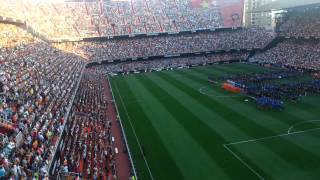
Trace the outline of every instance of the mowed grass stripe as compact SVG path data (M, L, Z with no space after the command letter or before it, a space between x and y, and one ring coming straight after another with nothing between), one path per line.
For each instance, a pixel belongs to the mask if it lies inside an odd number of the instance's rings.
M264 119L268 119L269 122L277 123L277 127L284 126L286 127L285 131L280 133L288 132L286 131L290 128L289 127L298 122L303 122L309 119L302 119L307 117L303 117L303 116L309 113L315 113L313 112L305 112L302 110L293 110L289 111L287 110L285 111L274 111L262 114L260 112L259 119L259 120ZM183 76L194 80L194 82L198 82L202 81L202 83L208 84L208 82L205 82L205 77L197 77L194 72L190 71L180 71L179 75L180 74L184 75ZM249 115L253 116L257 115L258 111L256 111L254 106L247 106L243 105L241 109L244 113L246 108L250 108L251 110L251 114ZM235 104L237 100L239 104L240 105L244 103L238 100L240 99L231 98L233 99L228 99L224 101L226 105L231 104ZM305 147L301 145L301 148L305 149ZM306 151L310 151L310 149L306 149ZM264 127L267 124L263 124ZM304 114L300 114L298 113L303 113ZM260 123L260 120L259 122L256 123ZM300 144L297 145L300 146Z
M319 119L319 114L315 114L317 108L318 109L320 113L320 107L315 106L311 107L311 105L307 105L306 103L297 103L299 104L293 103L287 103L286 101L285 109L286 107L285 111L269 111L263 115L269 116L273 119L280 120L286 124L290 127L292 125L303 121L310 120L314 119L318 117ZM203 85L207 85L208 83L206 74L199 73L199 71L194 72L193 70L191 71L181 71L183 74L185 76L203 84ZM217 93L222 93L218 95L223 95L226 93L219 87L214 87L217 91ZM243 102L238 98L234 98L230 100L233 101L237 101L242 104ZM215 71L215 74L220 76L223 72ZM300 105L299 107L295 107L296 105Z
M197 100L202 104L207 107L212 109L213 110L218 114L224 118L235 126L239 128L244 132L245 132L252 138L259 137L263 137L273 135L274 133L267 131L252 131L259 128L264 129L264 128L259 125L253 123L252 124L253 120L249 119L243 115L231 109L224 104L221 99L216 99L200 94L198 90L189 87L190 83L187 85L181 82L185 81L187 80L183 79L182 79L171 73L166 73L162 72L158 74L160 76L164 79L165 79L170 83L175 86L182 91L186 92L189 96L196 97ZM189 79L191 83L196 80L187 77L185 78ZM249 132L257 132L255 133L247 133ZM199 81L196 82L200 83ZM183 72L178 72L181 73Z
M283 160L282 156L278 154L280 153L276 153L271 150L270 149L269 147L265 146L259 146L259 152L268 152L270 158L274 159L278 164L286 167L290 169L294 169L298 170L298 168L293 167L290 162L287 162L284 158ZM244 156L241 155L242 153L236 149L232 149L232 151L236 153L238 155L244 160L248 159ZM254 158L249 161L247 160L246 162L250 164L254 169L258 169L255 167L256 166L251 164L255 164ZM239 119L238 120L241 124L241 119ZM260 169L265 168L260 166ZM253 131L255 131L255 129L250 130ZM265 178L268 179L273 179L271 178ZM192 84L190 83L185 83L188 84ZM260 172L261 172L261 170L257 171ZM185 80L180 80L183 81ZM224 99L223 101L225 101ZM243 125L245 125L244 123ZM260 163L259 165L261 165Z
M198 82L201 82L204 86L209 84L208 83L207 75L205 72L195 71L197 72L191 71L181 71L181 73L188 78L192 79ZM289 111L269 111L268 115L279 115L283 117L276 117L277 119L290 120L290 121L286 123L290 124L293 124L300 121L301 121L305 120L301 118L298 118L299 116L294 115L287 113ZM222 95L226 93L219 87L215 87L215 91L216 89L220 94L218 95ZM314 113L314 111L311 111L310 113L310 109L307 109L305 113L304 111L303 117L305 117L305 115ZM215 74L216 75L221 76L224 72L219 70L214 72ZM302 113L303 108L301 109L296 108L296 110L301 112L297 113L297 114ZM294 106L288 106L288 108L295 108ZM235 99L238 100L240 103L240 100L239 99ZM295 111L290 111L293 112L297 112ZM283 118L286 117L287 115L287 118Z
M271 129L275 129L276 131L271 133L266 136L269 136L282 133L287 131L289 126L289 125L280 121L279 120L257 110L257 109L253 104L244 102L244 97L240 98L227 98L223 99L223 105L230 108L232 110L242 115L249 120L253 121L257 124L264 128ZM197 77L197 73L184 71L181 71L178 73L171 74L180 80L189 80L193 83L189 83L188 86L189 86L195 90L199 87L209 85L209 83L205 78L201 77L201 78ZM221 88L217 86L218 87L209 87L212 88L216 91L217 95L222 95L226 94ZM212 99L216 101L221 101L221 99L219 98L212 97L206 96L207 98ZM265 135L264 135L258 135L253 138L264 137ZM259 117L259 119L256 118Z
M247 71L256 73L269 72L273 72L278 70L280 70L274 67L271 67L267 68L259 65L244 63L236 63L235 65L234 63L236 69L242 69L243 72L247 72Z
M297 179L317 179L320 166L315 163L312 163L316 166L311 167L306 165L305 168L294 169L283 166L276 161L270 153L270 151L264 151L260 149L262 142L266 146L272 146L278 143L279 147L278 148L284 151L288 154L294 159L302 159L301 163L304 163L308 161L319 161L319 159L317 158L305 160L304 154L300 152L290 148L281 145L285 144L284 140L285 141L289 141L297 143L295 144L300 144L314 150L319 149L319 145L318 140L313 141L310 137L310 134L315 134L315 133L319 134L319 131L315 131L313 132L309 132L297 134L286 136L283 138L278 138L276 137L272 139L264 140L259 141L259 143L255 142L251 142L233 145L231 145L234 149L238 149L245 153L247 157L264 167L264 170L268 172L274 179L288 179L292 180ZM250 149L250 151L247 150Z
M263 114L260 113L259 119L267 118L270 122L272 121L279 124L276 126L283 126L287 127L283 133L287 132L290 126L294 125L296 123L300 122L304 122L307 120L311 120L311 119L306 118L311 116L308 114L313 114L318 111L315 111L316 107L315 107L314 111L305 111L300 109L294 108L293 104L292 106L288 105L288 108L284 111L270 111ZM180 71L179 75L180 74L183 74L183 76L187 76L192 79L196 82L198 82L202 81L207 84L209 82L205 82L205 76L204 76L200 78L196 77L197 72L189 71ZM244 103L238 99L234 98L231 99L228 99L224 101L226 105L229 104L235 104L233 103L227 103L227 101L229 101L233 102L238 101L239 105ZM253 106L247 106L243 105L242 108L243 112L246 107L247 107L252 109L251 111L251 115L253 116L257 115L252 113L254 113L259 112L254 109L251 108L256 108ZM299 146L309 152L313 152L309 148L305 148L303 145L299 144L296 145ZM314 123L314 128L318 127L317 123ZM311 137L315 134L310 134Z
M118 76L110 78L111 81L110 81L114 95L114 96L121 119L124 128L128 143L132 156L134 164L135 164L138 177L144 179L150 179L150 175L148 173L146 165L143 159L136 139L135 139L133 131L130 126L129 120L126 114L125 109L125 104L122 104L121 100L119 95L121 94L122 98L126 100L129 98L127 97L133 98L131 97L129 92L124 89L122 84L123 78L119 76ZM133 123L134 128L137 129L140 127L135 127L136 123ZM117 87L119 86L120 88Z
M302 99L297 103L288 103L288 104L296 109L301 109L309 113L310 114L304 114L304 115L306 118L307 116L309 120L314 119L320 119L320 106L316 106L312 103L311 103L309 99L313 100L312 101L312 102L316 101L320 102L320 97L318 96L312 96L308 97L308 96L306 97L302 97ZM312 117L308 117L309 116L307 115L311 116Z
M216 70L216 69L225 71L226 72L235 74L239 73L243 74L244 73L257 73L266 72L266 71L263 67L259 66L250 65L238 63L236 64L228 64L221 66L210 66L208 69L208 70L213 69L211 70Z
M224 71L229 74L231 73L236 74L241 73L241 74L245 73L249 73L243 70L244 69L236 68L230 68L230 67L226 65L224 66L213 66L208 68L208 70L219 70Z
M245 74L252 73L271 72L276 71L276 68L267 68L260 66L247 64L245 63L237 63L239 64L235 64L215 65L202 68L193 68L192 70L202 74L209 75L217 75L216 72L218 72L218 76L223 76L229 74L240 74L238 73Z
M281 177L286 178L287 176L281 173L281 168L284 167L284 169L289 171L296 172L299 176L300 172L305 173L312 171L313 167L309 168L307 165L305 169L301 169L298 167L289 167L288 163L283 159L281 160L279 156L272 151L265 148L267 144L263 146L259 143L256 143L252 153L251 147L248 143L248 147L244 149L236 147L232 150L237 154L241 156L241 158L245 160L245 162L254 162L254 164L259 166L259 169L268 170L264 172L273 175L265 179L271 179L275 178L278 179ZM293 116L297 114L300 118L301 117L305 116L305 118L315 118L319 117L319 113L318 109L320 109L319 106L313 108L312 106L316 100L312 97L303 98L303 102L306 102L308 106L307 107L308 111L298 106L302 105L300 103L296 104L292 104L284 111L289 111ZM173 76L178 77L178 79L196 90L198 90L199 83L195 81L192 81L184 76L179 70L174 72L170 72ZM162 87L162 90L166 90L169 94L183 105L188 102L181 98L187 98L184 96L180 96L176 94L169 92L172 90L171 85L169 90L168 86L160 83L158 85ZM296 153L292 154L291 152L291 158L295 158L296 154L299 154L300 157L305 157L303 153L296 151L298 149L292 149L289 147L284 147L285 143L279 143L276 147L289 153L289 149ZM207 77L207 73L200 71L197 69L190 70L182 70L189 74L194 75L203 79L206 81ZM222 101L226 106L230 106L235 99L238 100L237 105L244 103L239 100L240 98L221 99L217 98L212 98L218 101ZM141 103L145 102L144 99L140 99L141 93L135 96L137 100L132 99L128 95L128 99L133 101L127 103L133 105L136 103ZM306 151L311 151L317 155L317 148L311 149L307 147L303 147L303 143L297 142L295 140L291 143L294 143L306 149ZM305 138L307 139L307 146L312 146L314 142L317 142L317 137L311 137L313 136ZM263 156L267 160L271 163L260 162L261 159L257 158L256 160L253 156L251 156L254 152L258 156ZM215 127L214 129L211 125L210 128L217 132L220 136L224 138L224 140L229 139L226 137L233 137L229 135L221 133L221 131L217 131ZM268 129L272 130L273 132L277 131L282 128L274 128L272 124L263 125L263 124L259 123ZM199 119L203 120L198 114L198 113L189 108L185 105L187 109L197 115ZM158 97L165 101L170 99L170 97ZM215 70L214 72L216 75L216 72L221 73L219 72L226 73L222 70ZM147 75L154 77L158 73L151 73ZM265 114L270 113L261 112L260 115L266 118ZM269 167L282 167L276 171L274 168L272 169ZM242 104L247 108L254 104L246 104L248 105ZM256 115L258 110L254 110L254 108L251 109ZM281 139L281 141L289 141L291 140L285 139ZM192 104L198 108L198 103ZM177 166L184 168L181 163ZM155 121L158 121L159 117L155 117ZM279 120L274 117L270 117L274 120ZM232 65L230 68L235 68L237 67ZM221 119L215 122L220 125L218 121L221 121ZM317 156L313 159L319 160ZM153 82L156 79L150 78ZM219 91L219 93L223 94L223 91ZM236 110L240 113L243 111L239 110ZM233 161L231 161L230 166L232 166ZM197 99L195 96L191 99ZM225 130L230 131L227 127ZM288 176L289 177L294 177L294 175ZM200 109L204 107L202 104ZM243 136L244 139L248 136ZM274 162L278 162L277 163L273 165ZM316 162L312 164L317 165ZM306 158L312 157L311 155ZM138 91L137 89L132 91ZM207 113L211 115L213 113ZM298 113L301 113L300 117ZM229 66L228 64L224 66ZM171 149L170 147L166 149ZM310 114L307 112L310 111ZM212 73L211 71L208 73ZM305 162L301 162L302 164ZM183 91L178 90L181 92ZM314 111L311 110L314 109ZM220 126L221 128L224 128ZM221 88L216 88L219 89ZM163 109L162 105L161 106ZM206 108L207 109L210 107ZM242 108L244 107L239 107Z
M174 98L182 104L187 109L194 114L208 126L224 138L225 142L222 143L230 142L234 141L234 137L241 137L246 139L253 138L247 135L236 126L235 126L228 121L225 121L224 116L217 114L212 107L205 106L198 101L196 97L191 97L187 94L174 86L158 75L158 73L154 73L147 76L149 78L160 86L164 86L167 87L162 89L170 94ZM189 84L191 82L185 81L184 82Z
M138 78L149 92L151 92L155 98L162 97L166 96L171 98L166 99L158 98L158 100L166 109L177 121L180 125L184 127L187 132L195 139L199 146L201 146L204 151L212 158L207 161L212 161L217 165L217 169L213 170L216 172L221 170L220 174L225 174L225 176L230 178L234 170L232 170L232 167L224 166L226 161L228 157L217 156L221 153L221 149L217 149L212 143L219 143L224 142L222 138L213 131L196 116L189 111L185 108L177 101L171 97L171 95L162 90L162 88L152 81L147 78L143 76L139 76ZM211 172L207 172L211 174L211 178L215 177ZM210 140L206 139L210 136Z
M265 128L259 124L254 121L249 119L240 113L234 111L220 102L213 99L210 99L204 96L199 96L199 92L191 88L180 81L176 79L170 77L170 75L165 73L161 72L161 76L173 85L189 94L192 97L197 97L201 102L205 103L209 107L214 107L214 108L218 114L224 115L225 119L234 123L237 123L239 128L240 128L245 132L253 137L255 136L257 131L265 136L269 136L275 133L270 130ZM290 164L298 168L302 168L306 166L305 164L310 167L314 166L313 162L309 164L306 162L303 163L299 160L293 159L284 152L280 150L276 147L267 147L270 151L274 151L274 153L286 160ZM294 149L299 152L303 153L306 159L319 156L316 154L309 152L295 144L288 141L283 141L285 142L284 146Z
M272 111L267 113L261 114L260 118L265 117L263 116L268 116L273 117L269 119L272 120L276 120L283 123L289 125L286 127L289 127L294 124L298 122L302 122L307 120L309 119L302 119L308 117L308 115L315 113L315 111L305 111L300 109L298 110L291 105L286 108L291 110L279 111ZM201 79L193 77L196 75L192 72L194 71L184 71L182 72L183 76L189 76L187 77L193 79L197 82L203 81L201 82L206 83L208 82L205 82L205 76L204 76L200 78ZM244 103L235 98L226 100L227 101L239 101L239 103ZM296 145L301 146L301 148L305 149L305 147L298 144ZM307 148L306 151L310 151L311 150ZM317 108L319 108L320 107L315 107L314 110ZM313 135L312 133L311 137Z
M310 119L312 114L314 113L314 110L310 112L310 109L307 110L295 108L294 106L287 104L290 105L285 108L289 110L281 111L268 111L270 112L263 114L272 117L272 119L280 120L282 121L289 126L294 124L298 122L304 121ZM198 74L198 70L197 72L189 71L181 71L182 75L186 77L195 80L193 81L201 82L204 86L209 84L208 83L208 82L205 74L201 75ZM222 88L218 87L214 87L217 91L217 93L222 93L218 95L222 95L226 93L224 92L223 92ZM230 99L230 101L237 101L242 104L244 103L239 99L237 99L233 98L235 99ZM216 74L220 73L224 73L222 72L215 72ZM310 118L307 117L309 116Z
M158 73L155 73L146 75L146 78L150 79L157 87L157 89L161 89L171 96L172 98L179 102L179 106L183 106L186 110L182 112L178 111L180 115L181 114L185 114L185 118L181 121L184 123L187 121L191 121L189 127L193 127L193 131L190 132L193 133L207 129L208 133L207 137L211 137L208 145L213 148L209 152L213 153L215 161L218 163L224 162L223 167L227 166L233 169L228 171L235 171L232 176L242 179L251 178L249 177L253 175L252 172L231 155L222 145L228 142L223 135L232 129L234 134L235 133L244 137L247 137L247 135L241 132L238 128L234 127L227 127L232 125L218 116L210 109L204 106L197 101L194 97L190 97L182 91L176 88L170 84L165 80L158 76ZM268 174L264 172L257 166L254 163L250 162L250 166L260 173L259 174L268 179L270 179ZM200 123L201 127L197 126L196 123ZM236 151L238 155L242 156L241 153ZM281 158L278 158L278 162L282 163L281 162ZM215 157L219 154L219 158ZM157 95L160 97L160 94Z
M263 170L266 170L264 165L263 167L259 162L257 166L255 159L248 159L246 156L242 155L242 152L236 149L232 149L232 151L242 158L241 159L248 163L251 167L255 170L263 177L267 179L272 179L270 175L269 177L270 174L267 173ZM260 147L256 149L260 152L268 152L270 158L271 156L273 160L278 163L279 166L286 167L290 169L294 169L298 170L299 169L292 166L292 165L287 162L280 156L269 149L268 147L264 146L258 146ZM225 127L225 131L228 131L228 129L229 128ZM241 136L244 137L249 136L247 135L245 136ZM243 153L247 154L247 152L243 152ZM185 84L189 84L191 83L187 83ZM185 82L185 80L182 81ZM216 123L219 124L219 122ZM197 97L196 99L198 99ZM261 173L262 172L264 173Z
M197 179L201 176L201 179L212 179L212 177L219 179L228 179L228 175L224 174L214 162L210 160L210 157L201 146L197 143L197 140L192 137L183 126L180 125L177 121L165 108L151 93L148 89L146 89L143 83L135 75L135 78L130 79L130 88L134 91L136 96L144 99L144 103L141 105L145 108L145 112L150 118L150 120L155 127L158 132L165 143L164 143L170 153L172 153L173 158L178 165L184 175L185 179ZM161 164L161 158L157 161Z
M179 169L175 163L167 150L164 146L157 132L154 128L145 114L140 104L139 103L127 105L125 103L126 109L132 119L132 123L139 139L143 145L147 152L145 152L152 172L156 179L165 179L169 177L176 179L184 179ZM133 158L133 160L136 165L137 170L139 179L146 180L151 179L148 170L144 161L136 139L129 124L129 120L127 116L124 108L121 104L119 95L116 89L116 87L126 103L126 99L135 99L135 97L129 88L123 77L119 77L112 79L112 85L119 111L125 130L126 135ZM161 160L161 164L163 164L163 167L159 167L159 159Z

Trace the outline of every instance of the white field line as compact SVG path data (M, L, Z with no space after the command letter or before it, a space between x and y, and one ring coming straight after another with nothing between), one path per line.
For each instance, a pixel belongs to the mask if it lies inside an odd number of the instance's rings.
M154 178L151 171L148 163L145 156L144 156L140 141L138 138L138 137L132 123L131 118L127 111L126 107L123 101L121 94L120 94L118 89L117 84L115 84L115 88L119 95L122 106L123 106L126 113L127 118L128 116L129 123L133 131L133 133L137 141L141 154L142 155L148 170L151 180L154 180Z
M227 144L225 144L223 145L225 149L226 149L237 159L251 171L259 178L262 180L264 180L264 178L258 173L249 165L235 153L231 150L228 146L240 144L252 142L256 142L264 140L273 139L275 138L288 136L298 134L309 132L317 131L320 130L320 128L313 128L315 129L311 129L302 131L298 131L290 133L288 129L288 133L272 136L271 136L260 138L248 140L240 141ZM311 120L311 121L312 122L316 121L320 121L320 120ZM300 124L304 124L302 123L297 123ZM309 121L307 121L307 122L311 122ZM291 126L292 127L295 125Z
M293 128L299 125L309 123L316 122L320 122L320 120L307 120L309 121L305 121L299 122L295 124L294 124L291 126L290 127L288 130L288 133L286 134L292 134L291 131L295 129Z
M140 178L137 176L136 169L135 165L132 158L132 151L131 153L130 148L128 144L127 137L127 136L124 130L123 123L122 118L121 120L120 114L118 109L118 105L114 95L113 89L111 85L109 75L107 75L107 78L109 86L113 101L114 101L114 105L117 113L118 118L119 116L119 121L121 130L125 144L126 147L128 152L130 162L132 167L133 173L137 180L138 179Z
M243 160L235 153L226 145L224 145L225 150L226 149L237 159L245 166L256 175L259 179L264 180L264 178L249 165Z
M292 135L299 134L307 132L311 132L315 131L320 130L320 128L315 128L313 129L312 129L300 131L293 132L289 134L288 133L282 134L271 136L260 138L247 140L241 141L225 144L223 145L227 145L226 146L239 144L251 142L255 142L264 140L273 139L275 138L288 136Z

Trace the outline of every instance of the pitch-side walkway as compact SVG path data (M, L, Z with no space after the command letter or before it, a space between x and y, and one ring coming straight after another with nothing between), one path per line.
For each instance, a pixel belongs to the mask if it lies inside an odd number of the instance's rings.
M112 123L112 127L111 132L115 139L115 145L114 147L118 148L118 153L115 158L116 158L116 165L117 175L119 180L128 180L130 177L130 166L129 157L127 153L125 145L123 142L121 128L119 122L117 122L117 113L115 107L115 103L113 103L113 100L109 84L107 78L104 82L107 88L105 90L105 98L106 96L108 102L107 115L111 119Z

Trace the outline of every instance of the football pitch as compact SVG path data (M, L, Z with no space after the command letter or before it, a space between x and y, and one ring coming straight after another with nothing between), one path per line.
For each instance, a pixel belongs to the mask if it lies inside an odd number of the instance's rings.
M217 65L172 71L167 71L111 77L111 83L132 156L139 179L148 180L174 180L185 179L189 180L238 179L244 180L261 179L282 179L299 180L320 179L320 128L320 97L303 97L299 103L285 102L284 111L264 110L257 108L254 102L246 101L247 97L224 92L221 87L208 82L208 75L216 77L237 73L274 71L274 69L240 63L234 64Z

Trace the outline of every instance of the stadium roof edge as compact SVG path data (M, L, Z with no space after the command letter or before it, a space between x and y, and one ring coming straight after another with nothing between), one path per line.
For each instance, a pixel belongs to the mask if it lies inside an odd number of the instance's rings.
M298 0L278 0L273 2L272 2L265 5L259 7L253 10L252 12L262 12L266 11L275 10L288 9L303 6L316 5L320 5L320 0L302 0L304 1Z

